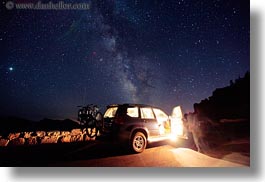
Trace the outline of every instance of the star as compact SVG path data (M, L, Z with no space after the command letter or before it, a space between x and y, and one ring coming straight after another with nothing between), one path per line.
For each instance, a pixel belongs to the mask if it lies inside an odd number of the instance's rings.
M14 69L13 67L9 67L8 69L11 73Z
M191 111L194 103L211 95L215 88L220 88L229 84L229 80L233 80L244 74L249 68L249 12L244 10L249 9L249 4L244 1L240 2L234 1L227 3L218 0L195 3L183 0L171 1L146 1L149 3L142 3L138 0L118 1L104 1L91 1L92 11L51 11L20 13L16 17L0 12L4 20L8 24L0 34L0 40L5 46L0 50L1 54L0 75L3 71L7 76L0 76L1 89L8 90L12 87L13 92L1 92L0 99L6 110L0 110L0 115L26 115L31 119L38 120L44 118L76 118L76 110L75 105L94 103L102 106L102 108L111 103L136 102L147 104L151 103L170 112L175 104L179 103L187 110ZM172 100L171 95L177 98ZM25 102L30 103L24 107ZM13 21L8 21L11 17ZM35 106L40 106L37 110Z

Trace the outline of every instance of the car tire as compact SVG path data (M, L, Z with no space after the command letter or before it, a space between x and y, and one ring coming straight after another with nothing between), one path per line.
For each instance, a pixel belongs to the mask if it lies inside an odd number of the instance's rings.
M132 137L131 144L131 148L134 153L140 153L144 151L147 145L147 143L146 136L141 132L136 132Z

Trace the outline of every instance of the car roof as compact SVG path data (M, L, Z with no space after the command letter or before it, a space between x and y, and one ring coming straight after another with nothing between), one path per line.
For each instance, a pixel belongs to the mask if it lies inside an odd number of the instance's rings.
M107 108L114 107L124 106L125 107L150 107L160 109L159 107L149 105L145 104L140 104L130 103L127 103L123 104L111 104L107 106Z
M107 109L113 107L117 107L121 106L128 107L149 107L162 110L164 112L168 115L164 110L158 107L145 104L140 104L130 103L126 103L124 104L111 104L107 106Z

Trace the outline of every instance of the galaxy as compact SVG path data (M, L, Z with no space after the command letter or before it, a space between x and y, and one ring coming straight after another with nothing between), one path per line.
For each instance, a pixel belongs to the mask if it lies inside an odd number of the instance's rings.
M107 105L115 103L140 103L158 106L170 114L174 106L181 105L184 112L193 112L193 104L209 97L216 88L221 88L229 85L230 81L244 76L246 72L250 70L250 8L249 1L214 0L210 1L184 0L169 0L165 1L149 0L94 0L90 1L80 0L71 1L66 0L63 2L72 2L89 3L89 9L83 10L60 10L8 9L4 2L1 7L0 40L0 116L14 116L37 120L44 118L51 118L62 119L66 118L77 119L77 105L98 104L103 112ZM49 1L43 0L43 4Z

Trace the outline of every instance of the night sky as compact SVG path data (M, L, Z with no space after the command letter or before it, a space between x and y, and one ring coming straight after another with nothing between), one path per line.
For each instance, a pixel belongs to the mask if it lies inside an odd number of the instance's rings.
M229 81L242 77L250 69L249 32L250 34L249 1L206 0L202 1L194 0L166 0L162 1L150 0L136 1L122 0L102 0L88 1L76 0L75 2L90 2L90 10L6 10L5 4L1 5L0 21L0 116L14 116L37 120L44 118L62 119L67 118L77 119L77 106L92 103L97 104L104 111L106 105L114 103L138 103L155 105L162 108L170 114L173 106L181 105L184 112L193 111L193 104L210 96L215 89L229 85Z

